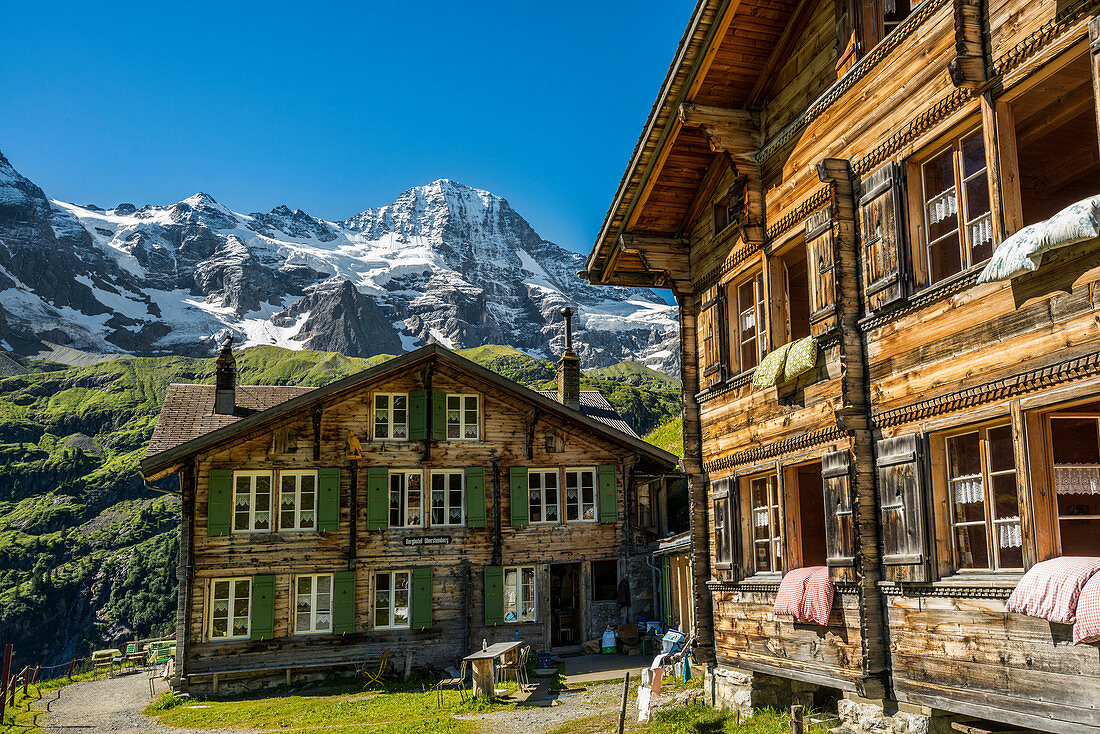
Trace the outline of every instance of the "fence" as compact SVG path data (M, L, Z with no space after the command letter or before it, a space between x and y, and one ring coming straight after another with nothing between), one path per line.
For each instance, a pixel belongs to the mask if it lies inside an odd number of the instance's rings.
M53 666L27 666L12 675L11 666L14 652L12 643L4 646L2 662L0 666L0 723L4 723L6 713L16 705L16 695L20 693L30 711L32 688L35 698L41 698L38 685L66 676L71 680L73 676L78 675L90 669L90 660L86 658L73 660Z

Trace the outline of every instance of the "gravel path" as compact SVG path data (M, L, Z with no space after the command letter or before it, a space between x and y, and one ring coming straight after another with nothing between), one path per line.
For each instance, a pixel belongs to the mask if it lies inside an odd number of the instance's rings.
M149 695L148 674L139 672L101 680L74 684L60 689L60 699L57 691L47 692L36 708L44 711L49 703L49 710L44 722L46 731L64 734L72 733L105 734L109 733L126 734L148 733L165 734L182 734L188 730L165 727L141 713L151 700ZM207 731L203 734L241 734L241 729L230 731ZM160 680L156 689L158 695L166 689L166 684Z
M595 715L618 712L621 700L622 682L587 685L583 691L570 695L558 697L553 705L521 706L515 710L463 716L462 718L477 722L481 731L490 734L533 734L550 731L566 722ZM637 720L636 701L631 697L627 710L627 720ZM632 681L631 690L636 689L637 683Z

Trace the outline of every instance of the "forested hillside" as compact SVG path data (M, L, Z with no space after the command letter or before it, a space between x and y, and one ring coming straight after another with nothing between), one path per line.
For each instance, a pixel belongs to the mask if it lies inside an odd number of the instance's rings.
M0 640L15 643L20 665L64 660L121 640L173 630L175 611L175 569L178 556L178 500L146 489L137 470L168 383L213 381L213 360L181 357L129 358L69 369L61 365L20 363L0 356L0 452ZM586 373L581 389L599 389L640 434L646 434L680 412L680 382L631 361ZM336 354L260 347L237 352L241 384L295 384L319 386L384 360L385 356L361 359ZM555 365L507 347L486 346L459 352L494 371L537 390L554 387Z

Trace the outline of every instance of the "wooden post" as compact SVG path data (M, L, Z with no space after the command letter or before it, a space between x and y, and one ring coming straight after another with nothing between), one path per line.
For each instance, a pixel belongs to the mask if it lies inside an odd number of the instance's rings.
M72 675L75 665L77 661L75 659L70 662L67 673L67 676L70 682L72 682Z
M1088 25L1090 43L1092 76L1094 95L1094 104L1097 123L1098 142L1100 142L1100 16L1094 16L1089 20Z
M38 684L37 683L41 669L41 666L37 666L31 681L32 685Z
M472 677L473 689L472 693L475 698L481 695L485 695L490 701L493 700L495 693L495 683L493 673L493 663L492 659L476 659L472 661L473 673Z
M2 665L0 668L0 721L3 720L5 711L7 698L6 694L9 683L10 666L13 653L13 645L9 643L5 646Z
M629 690L630 674L628 672L624 674L624 683L618 723L618 734L623 734L624 730L628 696Z
M23 696L27 697L28 693L29 675L29 667L25 667L22 673L23 683Z
M803 734L804 730L803 725L803 707L800 705L792 705L791 710L791 730L792 734Z

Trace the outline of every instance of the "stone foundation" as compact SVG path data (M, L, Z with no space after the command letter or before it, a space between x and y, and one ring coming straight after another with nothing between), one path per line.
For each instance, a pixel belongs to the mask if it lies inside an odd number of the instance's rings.
M925 707L885 700L866 699L850 693L846 693L837 705L837 709L840 725L830 730L830 734L952 734L951 721L957 718L947 713Z
M716 667L708 670L704 679L704 686L709 704L715 707L739 712L742 717L750 717L755 709L768 708L787 710L795 703L811 709L815 703L815 695L821 687L814 684L725 667Z

